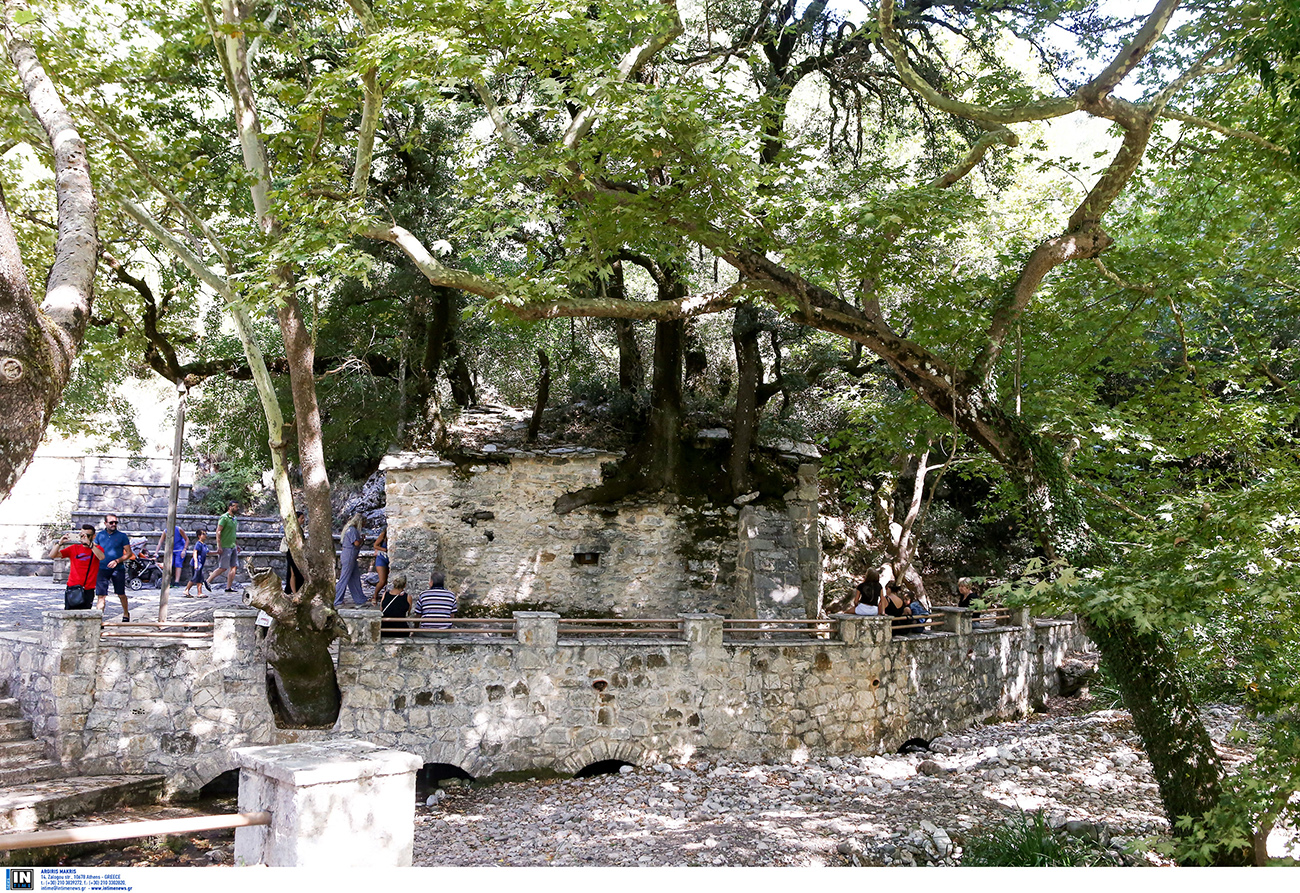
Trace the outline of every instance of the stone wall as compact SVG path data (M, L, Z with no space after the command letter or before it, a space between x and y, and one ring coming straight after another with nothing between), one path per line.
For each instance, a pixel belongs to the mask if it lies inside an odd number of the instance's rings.
M8 497L0 502L0 556L44 558L49 546L49 535L55 524L66 523L76 505L78 484L82 471L82 459L78 457L37 455L15 484Z
M799 466L797 491L786 495L784 511L746 504L740 511L738 522L738 555L736 565L736 587L738 598L746 601L745 609L731 616L768 619L818 617L822 607L820 541L818 523L818 492L815 465L806 464Z
M172 461L170 457L141 457L126 455L61 455L39 451L0 506L0 556L42 559L47 552L52 530L57 526L70 526L87 516L96 523L102 523L103 513L167 512ZM181 513L186 512L195 470L192 462L183 462L178 497Z
M213 640L122 641L101 637L98 612L48 612L41 637L0 634L0 679L7 679L39 737L49 741L65 765L89 772L155 772L167 775L169 790L193 790L233 765L233 747L352 737L419 754L425 762L455 764L473 775L548 767L570 772L604 758L640 763L679 759L696 752L724 752L736 758L779 758L803 750L837 754L887 752L913 736L929 737L990 716L1015 716L1056 691L1056 669L1067 650L1080 644L1073 623L1019 620L1016 626L973 631L967 613L951 608L946 632L894 639L889 618L838 616L828 639L796 641L730 641L718 615L682 615L680 638L651 640L561 640L555 613L519 612L514 636L493 641L470 635L381 640L377 611L343 611L350 635L339 644L338 669L344 707L333 731L275 730L265 697L264 666L251 609L218 610Z
M395 569L405 570L418 590L433 567L445 571L449 586L461 594L462 607L504 614L515 608L544 608L572 615L670 617L681 611L715 612L731 616L816 616L820 605L820 555L817 528L816 465L800 467L800 486L786 495L784 508L718 506L671 496L659 499L628 499L616 505L583 507L561 516L552 509L557 496L601 483L601 465L619 458L617 454L575 447L562 447L543 451L502 450L475 463L456 463L424 455L400 454L384 459L390 555Z

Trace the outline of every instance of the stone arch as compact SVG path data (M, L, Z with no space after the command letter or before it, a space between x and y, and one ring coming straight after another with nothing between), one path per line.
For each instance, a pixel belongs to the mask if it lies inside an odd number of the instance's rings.
M574 774L583 768L594 763L611 760L616 760L639 766L644 764L646 749L634 741L614 741L601 739L586 745L558 762L554 768L558 771Z
M466 749L456 742L431 742L428 747L423 748L421 756L425 764L441 763L458 767L474 778L481 778L505 770L528 767L503 766L500 760L484 757L476 751Z
M239 769L238 764L234 756L234 747L204 752L192 764L182 767L179 773L168 778L166 787L169 795L180 792L189 793L196 793L207 784L225 772Z

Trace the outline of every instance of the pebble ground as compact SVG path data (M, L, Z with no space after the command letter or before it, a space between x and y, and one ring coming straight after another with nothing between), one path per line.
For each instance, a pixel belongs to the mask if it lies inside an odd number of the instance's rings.
M417 807L415 865L774 866L960 864L963 843L972 832L1039 809L1055 824L1074 821L1104 837L1122 864L1161 864L1162 860L1139 841L1169 833L1155 783L1128 714L1121 710L1087 711L1078 700L1059 702L1058 709L1020 721L981 726L934 740L931 753L798 760L759 764L717 758L633 768L586 779L542 779L485 786L454 785L431 795L436 802ZM1226 761L1239 763L1249 752L1225 742L1239 718L1232 708L1211 707L1205 718Z

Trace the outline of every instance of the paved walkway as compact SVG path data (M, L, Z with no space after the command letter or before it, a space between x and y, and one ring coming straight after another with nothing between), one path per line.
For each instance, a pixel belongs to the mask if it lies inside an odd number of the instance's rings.
M62 609L64 585L53 583L50 577L30 576L0 576L0 632L11 631L39 632L43 626L42 611ZM242 592L227 593L217 587L207 599L185 598L183 582L179 587L173 587L169 593L168 620L210 619L214 607L242 607ZM127 595L133 620L157 620L161 592L157 588L133 591L128 588ZM110 588L106 609L106 620L119 621L121 614L120 601Z

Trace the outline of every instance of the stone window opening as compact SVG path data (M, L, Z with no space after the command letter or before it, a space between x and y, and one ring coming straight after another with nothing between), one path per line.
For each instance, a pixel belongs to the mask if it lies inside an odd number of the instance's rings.
M573 552L573 562L574 566L600 566L600 552Z
M617 759L607 759L591 763L584 767L574 774L574 778L588 778L603 775L613 775L620 774L623 767L633 767L633 764Z

